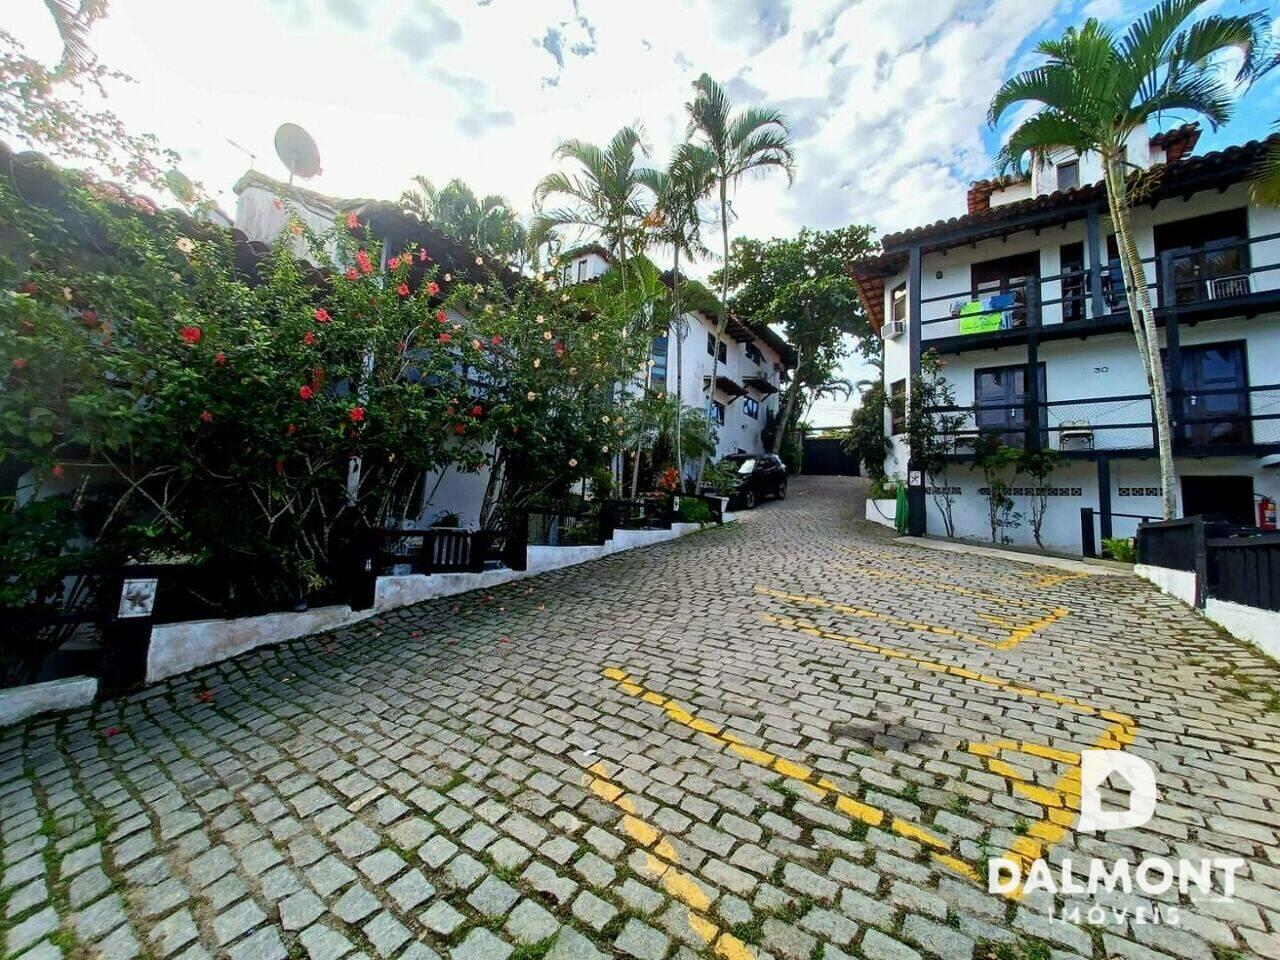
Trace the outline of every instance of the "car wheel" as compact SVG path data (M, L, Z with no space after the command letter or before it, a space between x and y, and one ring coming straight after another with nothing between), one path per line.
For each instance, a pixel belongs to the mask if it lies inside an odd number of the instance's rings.
M748 490L743 495L742 502L744 510L753 510L756 504L756 493L752 490Z
M778 500L785 500L787 495L787 482L784 480L778 487L776 495Z

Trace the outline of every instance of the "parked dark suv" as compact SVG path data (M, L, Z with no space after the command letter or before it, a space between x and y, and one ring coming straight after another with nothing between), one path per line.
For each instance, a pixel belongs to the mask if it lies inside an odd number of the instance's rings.
M785 499L787 490L787 474L785 466L776 454L732 454L722 459L722 464L731 467L737 476L736 487L730 495L730 508L752 509L759 501L768 496Z

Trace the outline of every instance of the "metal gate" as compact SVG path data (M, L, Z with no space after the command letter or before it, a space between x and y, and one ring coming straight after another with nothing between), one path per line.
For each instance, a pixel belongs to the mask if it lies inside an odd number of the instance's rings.
M813 437L806 435L803 440L802 473L808 475L860 476L859 465L856 456L844 450L842 437Z

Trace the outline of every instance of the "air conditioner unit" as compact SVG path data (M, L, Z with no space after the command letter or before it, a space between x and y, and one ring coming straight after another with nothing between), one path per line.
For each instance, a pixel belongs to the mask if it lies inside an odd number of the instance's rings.
M906 325L904 320L889 320L884 323L882 330L882 338L885 340L895 339L903 335L906 331Z

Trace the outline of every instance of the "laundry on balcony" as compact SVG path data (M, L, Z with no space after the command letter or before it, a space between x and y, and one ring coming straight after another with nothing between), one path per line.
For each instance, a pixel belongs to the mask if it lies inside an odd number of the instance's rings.
M959 334L968 334L989 332L1004 329L1011 329L1025 324L1025 313L1015 310L1019 305L1019 292L1009 292L966 301L956 301L951 304L951 317L959 319Z

